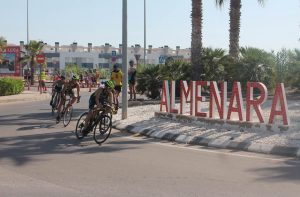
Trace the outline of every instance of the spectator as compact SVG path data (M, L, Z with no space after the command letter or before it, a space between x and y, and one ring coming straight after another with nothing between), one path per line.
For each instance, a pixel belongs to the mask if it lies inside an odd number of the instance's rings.
M113 67L113 71L111 73L111 80L114 82L115 88L114 87L115 93L115 97L117 98L115 98L117 106L119 106L118 98L121 91L122 85L122 77L123 75L121 70L119 69L117 64L116 63Z
M134 64L133 60L130 60L129 63L130 67L128 71L128 81L129 85L130 97L129 101L131 101L133 96L133 100L136 100L136 91L135 87L136 79L136 69L134 68Z

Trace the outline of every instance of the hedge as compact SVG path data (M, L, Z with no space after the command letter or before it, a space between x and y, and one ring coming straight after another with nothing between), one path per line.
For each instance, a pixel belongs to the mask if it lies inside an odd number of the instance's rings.
M0 78L0 96L2 96L13 95L18 94L22 92L24 88L23 85L23 81L21 79L9 78Z

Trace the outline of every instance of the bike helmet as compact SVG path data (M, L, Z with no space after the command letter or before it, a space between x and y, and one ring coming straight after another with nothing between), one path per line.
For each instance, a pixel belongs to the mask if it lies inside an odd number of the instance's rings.
M113 81L109 80L104 83L105 87L109 88L110 89L114 89L114 85Z
M75 74L74 74L72 78L72 80L79 80L79 76Z

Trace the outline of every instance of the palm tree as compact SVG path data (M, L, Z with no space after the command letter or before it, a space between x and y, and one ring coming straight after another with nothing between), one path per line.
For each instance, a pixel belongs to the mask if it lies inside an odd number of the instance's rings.
M34 83L34 68L36 64L36 56L41 53L44 45L44 43L40 41L31 40L28 44L24 45L25 48L27 52L27 56L26 54L21 60L23 62L29 61L30 62L31 76L31 85L35 84Z
M203 73L203 67L201 59L202 57L202 0L192 0L192 11L191 16L192 20L192 24L191 45L191 54L192 74L192 80L200 80Z
M0 39L0 62L2 62L2 54L1 53L6 45L6 41L4 37L1 36Z
M240 29L241 9L242 5L241 0L230 0L230 10L229 14L230 18L230 25L229 34L230 32L229 39L229 54L232 58L237 59L238 59L239 53L239 41ZM215 0L217 6L221 7L224 5L224 1L226 0ZM257 0L259 3L263 5L264 0Z

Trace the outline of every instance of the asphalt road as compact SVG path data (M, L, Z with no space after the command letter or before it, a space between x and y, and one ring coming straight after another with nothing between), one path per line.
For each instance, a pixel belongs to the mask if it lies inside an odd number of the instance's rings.
M205 147L180 145L132 135L113 129L113 134L103 146L96 145L91 136L80 141L76 139L73 132L75 125L75 120L65 129L62 124L55 125L55 119L50 112L49 101L35 102L4 104L0 104L0 197L52 197L61 196L65 197L102 196L133 196L137 197L152 196L166 197L171 196L207 196L211 197L220 196L238 197L243 196L299 196L300 190L300 159L256 154L226 150L218 150ZM80 104L74 106L76 117L87 108L88 93L84 93Z

